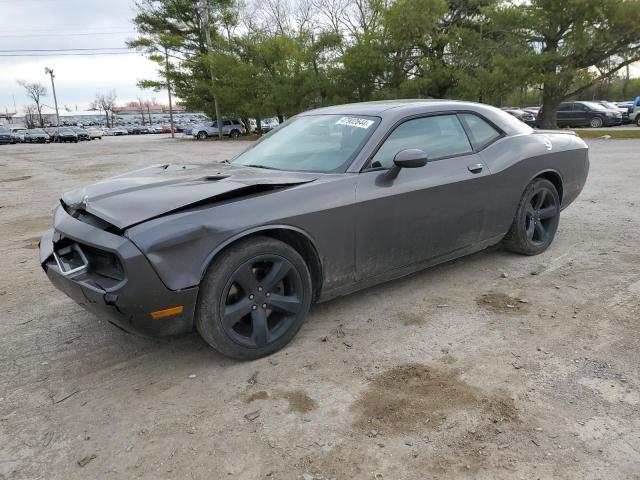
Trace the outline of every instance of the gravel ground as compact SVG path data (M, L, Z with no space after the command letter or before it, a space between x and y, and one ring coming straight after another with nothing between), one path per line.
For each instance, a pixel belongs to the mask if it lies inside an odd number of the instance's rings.
M37 263L37 241L51 223L51 208L62 191L132 169L163 162L196 162L220 160L247 145L243 142L198 142L148 136L115 138L70 145L0 146L0 246L5 265L0 281L0 479L129 479L133 478L256 479L640 479L640 365L638 322L640 315L640 209L640 140L591 140L591 176L580 198L563 213L556 241L543 256L524 257L493 249L312 308L311 315L292 345L271 357L242 364L220 357L194 334L167 341L131 336L89 314L51 286Z

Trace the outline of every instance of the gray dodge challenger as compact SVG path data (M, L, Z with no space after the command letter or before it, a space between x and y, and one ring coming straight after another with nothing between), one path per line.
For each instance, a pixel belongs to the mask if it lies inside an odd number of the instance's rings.
M234 158L223 163L158 165L125 174L64 194L54 212L54 228L41 237L40 263L52 283L82 306L127 331L162 336L197 330L207 343L223 354L238 359L252 359L271 354L286 345L300 329L312 302L320 302L408 274L501 243L507 250L531 256L547 250L555 235L561 211L579 195L587 178L589 165L587 145L571 132L536 131L499 109L476 103L434 100L416 100L361 103L317 109L293 117Z

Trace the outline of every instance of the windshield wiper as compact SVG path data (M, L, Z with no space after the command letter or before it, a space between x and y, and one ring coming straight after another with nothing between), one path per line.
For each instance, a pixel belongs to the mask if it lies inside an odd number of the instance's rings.
M248 164L243 166L249 167L266 169L273 170L281 170L273 167L261 165L252 164Z

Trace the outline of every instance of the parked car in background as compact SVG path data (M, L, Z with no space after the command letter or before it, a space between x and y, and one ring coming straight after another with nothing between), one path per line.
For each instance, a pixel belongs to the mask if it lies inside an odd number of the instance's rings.
M161 133L170 133L172 132L172 128L170 124L166 124L168 125L162 125L161 128ZM175 133L175 126L173 130Z
M116 128L112 128L111 131L114 136L119 136L128 135L129 133L127 129L128 128L120 127L114 127Z
M78 136L74 129L70 127L62 127L55 130L54 137L54 141L58 143L70 142L77 143L78 141Z
M50 137L48 133L44 129L40 128L34 129L28 129L24 135L24 143L50 143Z
M558 127L588 127L597 128L618 125L622 124L622 115L617 111L610 110L595 102L587 101L569 101L560 103L556 116L556 120ZM537 117L537 124L542 116L543 109L541 108Z
M78 127L73 127L73 131L75 132L77 136L79 141L87 141L91 140L91 138L88 132L84 128Z
M102 139L103 134L105 133L101 130L97 128L93 127L89 127L87 130L87 134L88 133L91 140L96 139Z
M536 122L536 118L534 114L530 112L523 110L515 108L508 108L503 110L508 113L524 123L530 126L535 126Z
M13 144L17 143L15 138L10 130L2 126L0 126L0 144Z
M223 119L223 125L222 132L224 136L228 136L234 138L236 138L246 133L246 129L244 125L240 120L236 119L231 120L227 119ZM192 130L192 136L198 139L205 139L209 137L213 137L218 136L217 120L215 120L210 123L195 126Z
M17 143L24 143L25 139L25 134L28 130L24 128L11 128L11 131L16 142Z
M613 111L617 111L621 114L622 118L622 123L625 124L630 123L629 116L629 111L628 107L620 107L615 103L603 100L601 100L596 102L608 109Z
M640 95L634 99L634 100L629 108L629 118L630 122L635 124L640 127Z
M279 126L279 122L277 118L275 117L269 117L261 119L261 127L264 132L267 132L272 130L278 127Z

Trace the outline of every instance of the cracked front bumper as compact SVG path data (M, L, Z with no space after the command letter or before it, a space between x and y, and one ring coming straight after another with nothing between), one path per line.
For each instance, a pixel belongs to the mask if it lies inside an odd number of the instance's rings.
M196 287L177 291L170 290L164 285L147 259L133 243L123 236L114 234L80 221L70 215L59 206L55 211L54 228L43 236L40 243L40 263L53 285L87 310L107 320L128 332L151 336L167 336L188 332L193 329L193 321L198 289ZM153 318L150 313L173 308L183 306L182 311L175 315ZM73 251L80 252L73 260L76 264L65 263L62 252Z

